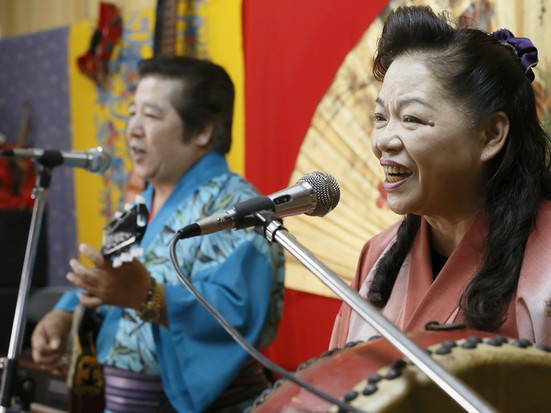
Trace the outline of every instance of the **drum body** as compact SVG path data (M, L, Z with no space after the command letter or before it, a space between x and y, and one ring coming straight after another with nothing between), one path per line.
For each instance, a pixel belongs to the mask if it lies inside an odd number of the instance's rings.
M535 346L525 340L515 340L471 330L414 333L408 336L422 348L427 348L432 357L476 394L501 413L528 411L538 412L551 411L551 348L543 346ZM417 367L408 360L384 338L358 343L323 355L297 372L298 376L313 386L338 399L344 400L357 408L370 413L383 413L462 412L466 411ZM273 389L259 398L252 409L252 413L283 413L338 412L337 407L289 381L282 380L275 384Z

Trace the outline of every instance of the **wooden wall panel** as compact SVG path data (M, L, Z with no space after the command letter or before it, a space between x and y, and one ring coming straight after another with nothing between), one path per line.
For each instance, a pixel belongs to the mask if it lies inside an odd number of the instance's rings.
M0 0L0 34L3 38L20 35L72 25L84 19L97 20L100 0ZM118 5L123 11L150 9L156 7L156 0L110 0L109 2Z

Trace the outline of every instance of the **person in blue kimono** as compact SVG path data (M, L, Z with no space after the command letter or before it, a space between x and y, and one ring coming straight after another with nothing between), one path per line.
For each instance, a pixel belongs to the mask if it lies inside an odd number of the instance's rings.
M73 313L79 302L86 307L101 308L105 315L97 340L97 354L104 371L106 411L116 413L133 412L239 412L244 410L268 384L262 366L247 354L194 297L178 278L170 257L170 243L178 230L203 218L226 210L237 203L258 195L254 187L242 177L229 170L225 155L230 150L234 97L233 82L222 67L209 61L183 57L157 57L139 62L139 83L130 106L126 138L135 173L148 183L142 195L149 213L148 223L140 245L143 255L117 266L90 245L79 245L79 251L87 261L71 260L67 278L78 289L63 296L52 311L45 315L32 334L32 350L34 361L46 369L59 369L65 351ZM228 230L181 240L177 243L178 266L195 287L252 345L262 348L274 339L281 314L284 269L282 248L278 245L269 243L251 227L245 230Z

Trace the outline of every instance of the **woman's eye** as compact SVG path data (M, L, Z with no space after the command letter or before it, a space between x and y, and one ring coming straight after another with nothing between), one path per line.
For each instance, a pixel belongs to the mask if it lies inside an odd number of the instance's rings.
M417 123L420 121L416 118L411 116L404 116L403 121L407 123Z
M381 122L385 121L385 119L383 115L381 114L376 113L375 115L374 113L374 118L376 122Z

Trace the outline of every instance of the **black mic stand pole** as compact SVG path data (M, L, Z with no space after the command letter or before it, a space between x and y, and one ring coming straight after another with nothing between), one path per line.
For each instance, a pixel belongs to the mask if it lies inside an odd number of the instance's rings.
M254 214L260 224L256 226L256 230L261 233L270 242L276 241L281 245L343 300L347 304L375 328L392 344L407 357L467 412L474 413L497 413L495 409L482 400L460 381L446 370L390 322L376 309L350 287L338 276L317 259L290 234L279 221L273 218L274 214L261 212Z
M40 165L32 195L35 200L32 215L18 294L7 358L2 359L3 366L0 396L1 394L0 413L6 413L12 404L12 399L17 393L23 402L21 412L30 411L30 398L34 389L33 382L27 382L16 388L17 378L17 357L20 353L22 347L27 317L27 302L31 284L38 244L40 230L44 213L47 190L50 185L52 171L51 167Z

